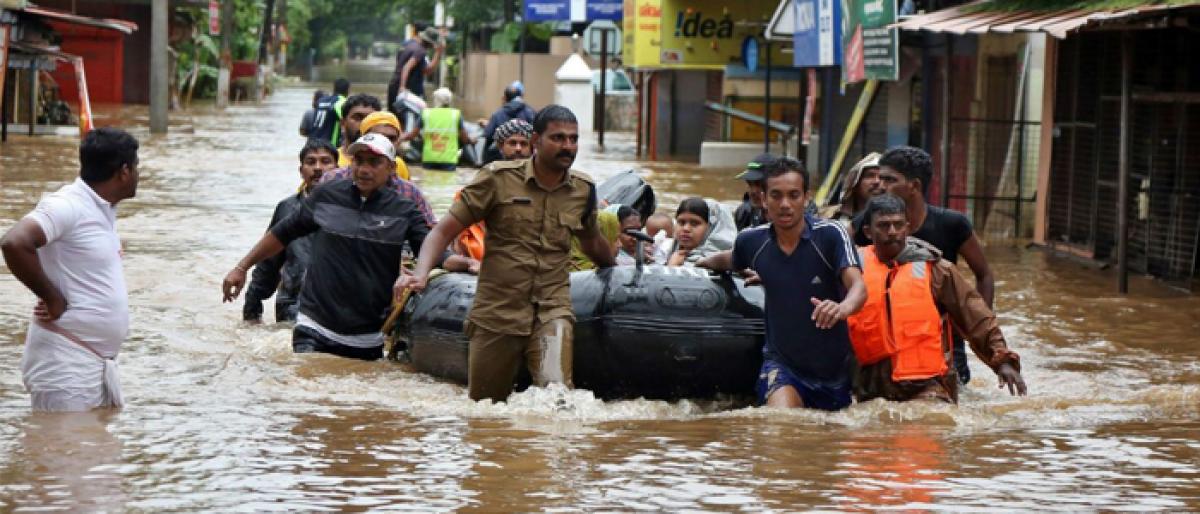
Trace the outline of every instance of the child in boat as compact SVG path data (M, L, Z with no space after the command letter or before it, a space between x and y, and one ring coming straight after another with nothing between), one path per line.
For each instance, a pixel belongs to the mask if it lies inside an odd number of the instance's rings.
M666 263L670 255L671 248L674 246L674 221L669 215L661 213L654 213L646 221L645 232L655 240L653 259L655 263Z
M618 265L636 265L636 258L637 240L633 237L625 234L627 230L642 230L640 214L628 206L621 205L617 207L616 212L619 224L619 228L616 261ZM653 252L651 248L644 248L643 252L646 256L645 262L652 262Z
M675 243L666 264L670 266L692 266L700 259L712 254L731 249L737 233L736 226L731 214L720 204L714 200L697 197L691 197L684 200L677 209L675 220L676 224Z

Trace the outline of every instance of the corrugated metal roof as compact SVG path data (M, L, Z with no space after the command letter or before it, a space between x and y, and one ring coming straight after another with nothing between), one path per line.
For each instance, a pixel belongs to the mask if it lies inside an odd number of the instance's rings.
M92 18L71 13L28 5L21 12L43 18L62 22L95 27L118 31L128 35L137 30L137 24L129 21L113 19Z
M1059 10L1055 11L1033 10L1011 11L979 10L980 5L986 4L989 0L983 0L922 15L913 16L891 26L903 30L954 34L959 35L993 33L1042 32L1063 40L1071 33L1090 27L1107 23L1133 21L1137 19L1188 9L1200 12L1200 3L1181 5L1146 5L1128 8L1101 10Z

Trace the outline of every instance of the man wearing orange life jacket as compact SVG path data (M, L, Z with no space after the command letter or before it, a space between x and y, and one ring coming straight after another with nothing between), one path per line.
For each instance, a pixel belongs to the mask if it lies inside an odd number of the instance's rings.
M1007 386L1012 395L1026 395L1026 386L1020 373L1020 357L1008 348L994 315L979 293L949 261L944 260L933 246L919 239L909 237L910 229L903 200L889 193L871 198L865 210L863 227L874 244L859 248L869 298L862 310L849 318L850 338L860 366L854 389L858 401L880 398L895 401L931 399L955 403L957 399L957 384L947 364L949 320L967 337L974 352L997 374L1001 388Z

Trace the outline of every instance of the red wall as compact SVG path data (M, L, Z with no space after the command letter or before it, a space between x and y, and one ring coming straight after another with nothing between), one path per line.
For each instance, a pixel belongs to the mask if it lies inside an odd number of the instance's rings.
M53 29L62 36L62 52L83 57L90 101L94 104L109 103L122 103L124 99L124 35L118 32L63 23L51 22ZM51 74L60 86L60 97L73 105L77 104L78 93L77 81L72 64L60 62L56 71Z

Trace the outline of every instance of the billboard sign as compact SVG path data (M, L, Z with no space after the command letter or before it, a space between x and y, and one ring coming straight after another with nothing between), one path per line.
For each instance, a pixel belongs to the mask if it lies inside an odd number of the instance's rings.
M866 79L891 80L898 80L899 63L898 30L886 28L896 22L896 0L841 0L843 4L843 80L848 83L855 83Z
M842 60L842 25L841 4L840 0L793 0L795 26L793 64L798 67L812 67L841 65Z

